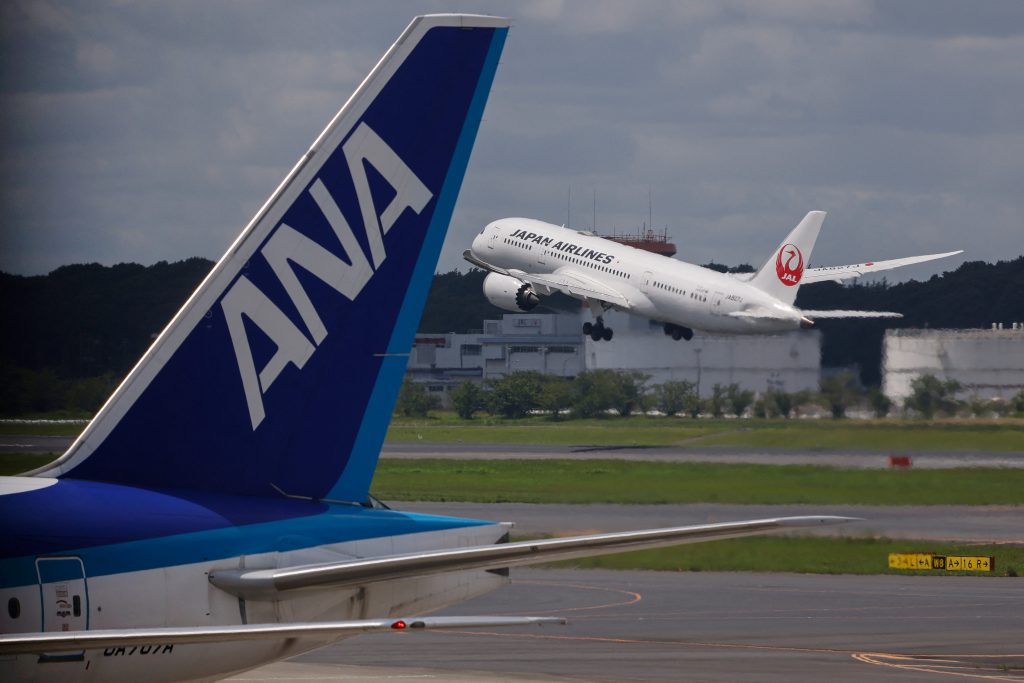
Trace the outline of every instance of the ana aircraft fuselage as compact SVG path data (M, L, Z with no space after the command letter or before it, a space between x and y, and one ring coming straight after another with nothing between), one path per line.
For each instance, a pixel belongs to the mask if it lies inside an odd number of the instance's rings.
M5 508L4 532L15 528L25 556L0 562L4 576L0 622L3 632L87 632L180 627L184 629L367 619L428 612L498 588L508 579L492 572L473 570L372 583L353 588L321 587L249 600L220 589L210 578L223 571L279 568L440 549L494 544L508 532L504 524L415 514L361 506L283 499L162 492L103 483L45 478L0 478L5 497L19 497L18 509ZM179 643L163 636L148 642L10 658L1 669L11 681L175 681L213 679L338 641L338 636Z

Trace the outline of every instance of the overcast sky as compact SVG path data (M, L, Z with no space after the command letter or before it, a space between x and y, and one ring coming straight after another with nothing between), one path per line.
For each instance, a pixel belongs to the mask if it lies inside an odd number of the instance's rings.
M829 265L965 248L970 261L1007 259L1024 254L1024 2L866 1L566 2L130 2L32 0L0 3L0 115L2 119L0 271L37 275L72 262L151 262L221 254L415 13L459 11L505 15L514 20L438 269L463 268L460 253L484 224L499 217L524 216L564 224L571 187L573 227L590 229L596 208L597 231L635 230L647 221L650 192L655 228L666 228L686 261L760 264L809 209L829 211L812 262ZM959 258L912 269L915 278L957 266Z

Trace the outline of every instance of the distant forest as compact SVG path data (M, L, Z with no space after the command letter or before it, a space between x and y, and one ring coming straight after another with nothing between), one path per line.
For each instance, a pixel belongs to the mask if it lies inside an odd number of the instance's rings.
M64 266L44 276L25 277L0 273L0 319L4 324L0 342L0 413L7 415L65 408L93 411L136 361L214 264L206 259L194 258L174 263L160 262L151 266L121 264L110 267L93 264ZM823 365L830 367L858 366L865 386L880 383L881 341L886 327L977 328L1000 322L1024 321L1024 256L994 264L967 261L956 270L920 282L857 284L822 283L800 288L796 304L807 309L855 309L899 311L906 317L896 320L821 321L817 327L823 331ZM474 270L464 274L456 271L435 275L420 328L425 333L465 332L482 329L482 320L498 318L504 312L488 303L482 293L483 271ZM579 305L565 296L547 297L536 311L573 310ZM719 271L725 266L707 264Z

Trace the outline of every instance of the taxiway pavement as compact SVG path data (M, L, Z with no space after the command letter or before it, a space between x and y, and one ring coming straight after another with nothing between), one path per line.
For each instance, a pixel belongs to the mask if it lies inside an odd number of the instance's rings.
M465 634L456 632L363 636L236 677L231 681L384 680L415 679L446 681L721 681L766 683L970 680L1024 681L1024 591L1020 579L967 576L840 576L746 573L515 569L511 586L447 610L451 614L514 614L565 615L570 625Z

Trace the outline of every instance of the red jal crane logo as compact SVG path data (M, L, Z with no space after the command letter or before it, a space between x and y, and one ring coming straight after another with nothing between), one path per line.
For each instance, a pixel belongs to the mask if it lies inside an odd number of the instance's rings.
M798 247L792 244L786 244L779 250L776 261L776 272L779 279L785 286L794 286L800 283L804 268L804 263L802 255Z

